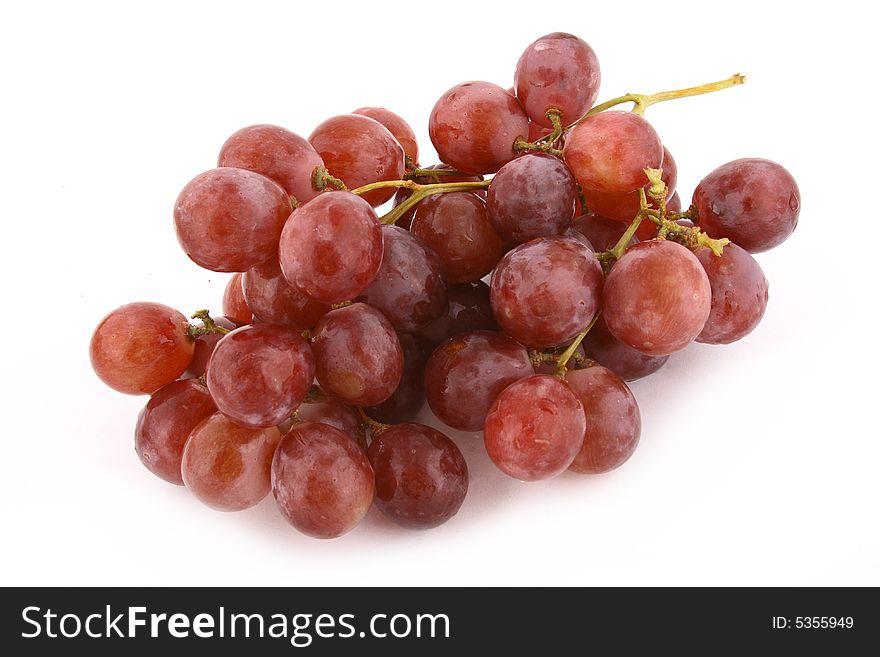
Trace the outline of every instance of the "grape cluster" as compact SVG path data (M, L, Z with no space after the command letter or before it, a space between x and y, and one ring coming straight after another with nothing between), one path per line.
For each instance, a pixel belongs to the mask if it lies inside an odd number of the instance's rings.
M488 456L505 474L529 482L569 472L596 474L614 469L630 458L640 438L641 414L626 382L649 375L693 341L725 345L753 331L768 304L768 283L752 254L777 246L794 231L801 204L796 182L781 165L762 159L740 159L719 167L698 183L691 206L683 211L677 191L678 166L643 113L653 103L741 84L742 76L694 88L651 95L631 94L594 106L601 80L598 59L588 44L571 34L554 33L534 41L518 60L511 90L486 82L465 82L443 93L430 112L429 135L442 163L421 168L415 134L403 119L383 108L363 108L323 121L307 139L275 125L255 125L236 132L221 147L217 166L187 183L174 205L174 225L180 245L195 263L214 272L234 272L224 293L222 318L198 311L192 324L178 311L157 303L135 302L112 311L99 323L90 343L91 364L103 382L122 393L151 395L135 426L135 451L149 471L168 482L185 485L204 504L226 512L248 508L272 493L282 515L298 530L315 537L334 538L354 528L373 504L393 521L413 529L437 526L457 514L468 489L468 467L456 443L440 430L412 421L425 403L449 428L482 433ZM381 216L375 210L393 198L392 206ZM632 101L633 112L612 108Z

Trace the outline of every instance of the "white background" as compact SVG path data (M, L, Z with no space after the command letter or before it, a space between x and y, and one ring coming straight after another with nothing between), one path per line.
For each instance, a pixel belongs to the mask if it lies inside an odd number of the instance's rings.
M0 583L158 585L549 584L880 585L880 433L876 428L878 187L874 26L849 3L837 2L820 13L809 3L556 2L525 4L441 1L388 3L304 2L3 3L0 13L0 222L3 274ZM87 348L91 332L102 315L125 302L154 299L190 313L201 306L218 310L227 276L200 270L178 249L170 215L178 191L191 177L213 166L221 143L236 129L254 123L278 123L306 137L322 119L366 105L383 105L407 118L419 136L424 165L433 161L426 122L433 103L450 86L473 78L509 86L519 53L535 38L555 30L573 31L594 46L603 68L602 100L630 91L651 92L708 82L742 71L749 83L718 94L655 106L647 114L678 161L684 203L701 177L725 161L750 155L775 159L791 170L802 190L801 224L788 242L758 258L772 286L765 320L748 339L727 347L692 345L653 377L633 384L643 415L642 443L631 461L614 473L595 478L567 475L546 483L524 484L508 479L489 464L477 436L458 436L472 472L471 491L457 518L429 533L400 530L374 512L346 537L324 542L300 536L276 514L271 498L250 511L224 515L201 506L184 491L147 474L133 452L132 430L144 398L122 396L102 386L90 369Z

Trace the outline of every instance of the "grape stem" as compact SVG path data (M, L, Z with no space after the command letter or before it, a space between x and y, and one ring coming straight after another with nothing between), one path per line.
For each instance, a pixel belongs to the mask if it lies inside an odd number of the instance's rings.
M342 180L331 175L328 169L323 166L317 166L313 171L311 180L313 189L317 191L324 191L330 188L341 190L347 190L348 188Z
M361 423L365 428L369 429L372 436L375 436L389 428L391 425L379 422L369 417L362 407L358 406L357 409L361 419Z
M548 153L557 157L562 157L563 151L552 146L562 137L565 128L562 123L560 110L553 108L549 108L545 115L551 122L553 129L551 133L532 142L528 142L526 138L518 136L514 143L514 152L519 153L527 151L536 151Z
M406 188L412 190L413 194L399 205L381 217L379 222L385 225L393 224L411 208L425 198L432 195L458 191L464 191L488 188L492 180L468 182L455 182L424 185L416 183L411 180L392 180L373 183L351 190L353 194L360 195L373 190L391 187Z
M227 334L230 330L217 325L211 317L207 309L202 309L195 312L191 317L193 319L198 319L202 321L202 326L188 325L187 334L190 340L195 340L197 337L214 333Z
M580 333L576 336L572 342L560 356L557 360L557 365L556 376L564 379L567 372L567 362L575 355L578 348L582 342L599 318L600 312L597 312L587 327Z

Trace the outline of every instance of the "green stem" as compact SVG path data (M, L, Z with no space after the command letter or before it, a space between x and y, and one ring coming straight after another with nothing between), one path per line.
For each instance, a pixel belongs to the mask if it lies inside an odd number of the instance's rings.
M368 416L362 407L356 407L360 416L362 425L370 430L371 434L374 436L389 428L391 425L376 421Z
M564 378L567 371L567 362L571 359L586 336L593 327L598 319L600 314L598 311L588 326L580 333L579 333L568 347L561 355L558 359L556 375L560 377Z
M201 320L203 326L190 325L187 331L187 336L194 341L197 337L214 333L227 334L230 330L217 325L211 317L207 309L201 309L192 314L190 318Z
M372 190L392 187L412 189L413 194L399 205L380 218L381 223L387 225L393 224L411 208L426 197L436 194L459 191L464 191L488 188L492 180L468 182L456 182L422 185L410 180L395 180L391 181L382 181L366 185L350 191L351 193L360 195Z
M347 190L348 188L342 180L331 175L326 167L322 166L318 166L313 170L312 177L312 187L317 191L324 191L331 187L338 190Z

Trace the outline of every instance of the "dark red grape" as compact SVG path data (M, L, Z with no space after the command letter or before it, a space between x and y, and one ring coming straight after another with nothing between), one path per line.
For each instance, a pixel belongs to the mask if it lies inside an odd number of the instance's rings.
M330 306L313 299L293 287L284 276L277 258L274 256L268 260L248 270L243 276L243 290L245 299L255 318L261 322L279 324L300 330L312 328L322 316L330 310Z
M488 455L498 468L510 476L525 481L533 481L554 477L567 469L581 448L586 427L584 407L566 383L554 375L535 374L511 384L495 399L486 418L484 429L484 439Z
M583 343L587 355L612 371L624 380L629 381L641 378L653 373L665 364L669 356L652 356L632 348L619 340L609 331L601 314L587 335Z
M239 272L233 274L229 280L225 288L222 301L222 306L223 314L241 325L251 324L253 320L253 315L244 297L242 279L243 273Z
M414 418L425 402L424 383L425 364L427 357L417 338L412 335L398 332L398 336L403 354L403 371L400 383L390 397L379 405L364 408L365 412L373 419L385 423L396 423L409 421Z
M448 304L445 313L418 331L420 339L432 350L447 339L462 333L483 330L499 330L492 312L490 302L490 288L484 281L475 282L461 285L450 285L447 289Z
M318 422L337 428L365 451L367 447L366 433L361 423L361 418L355 409L333 397L325 396L313 402L308 400L299 406L296 412L296 416L299 421L290 425L287 430L298 424Z
M296 330L274 324L255 324L240 328L226 335L217 345L208 366L207 377L208 387L220 410L240 425L257 428L276 426L293 413L308 392L315 375L315 362L309 345Z
M289 195L279 184L264 176L244 169L225 167L208 171L191 180L180 194L175 205L174 220L177 237L184 251L197 264L207 269L222 272L243 272L272 256L276 251L281 231L291 211Z
M187 370L181 375L180 379L191 379L198 378L206 373L208 362L218 342L225 334L221 332L213 332L196 337L194 344L194 350L193 357ZM212 318L214 324L229 331L239 328L239 324L225 317L221 316L222 317ZM204 329L204 322L199 322L198 326Z
M100 321L92 336L89 349L90 361L95 372L104 383L115 390L128 394L149 394L178 378L188 367L193 357L194 345L188 334L189 322L179 311L161 304L146 302L137 302L122 306L111 312Z
M419 152L416 136L408 123L398 115L385 108L377 107L363 107L353 111L352 114L367 116L383 125L397 140L412 163L417 164Z
M599 474L615 469L631 456L638 444L641 430L641 418L637 403L629 388L619 376L602 366L597 365L585 369L568 372L566 378L570 388L584 407L586 418L586 429L581 447L569 469L575 472L587 474Z
M367 454L374 471L376 492L375 502L380 511L401 526L418 529L432 528L444 523L457 513L465 498L468 487L468 471L466 461L455 443L442 433L428 426L410 423L392 426L376 434Z
M372 504L374 493L374 476L369 461L363 451L338 429L322 423L308 423L295 426L284 436L275 453L271 471L272 492L279 509L288 522L301 532L316 538L335 538L349 531L363 519Z

